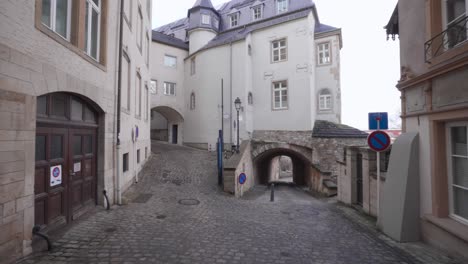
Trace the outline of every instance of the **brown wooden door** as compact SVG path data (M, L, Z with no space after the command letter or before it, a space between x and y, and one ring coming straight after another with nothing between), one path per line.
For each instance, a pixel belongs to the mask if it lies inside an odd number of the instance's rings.
M58 225L66 223L67 208L66 204L67 198L67 190L68 152L68 130L63 128L37 127L36 138L36 151L35 180L34 184L35 196L35 224L43 226Z
M69 205L71 210L69 215L70 220L74 220L86 211L87 207L96 205L96 129L69 129L70 151L70 164L69 168L70 182L70 201Z

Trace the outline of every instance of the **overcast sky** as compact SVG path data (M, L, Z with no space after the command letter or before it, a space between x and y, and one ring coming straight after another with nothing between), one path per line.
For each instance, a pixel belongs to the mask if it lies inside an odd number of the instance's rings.
M341 54L342 123L361 129L368 129L368 112L388 112L391 119L397 119L400 111L400 94L395 86L399 77L399 41L387 40L384 28L396 6L397 0L315 0L320 21L322 23L342 28L343 38L343 47ZM153 28L172 22L178 19L186 17L188 9L192 7L196 0L153 0ZM213 5L217 6L227 1L225 0L212 0Z

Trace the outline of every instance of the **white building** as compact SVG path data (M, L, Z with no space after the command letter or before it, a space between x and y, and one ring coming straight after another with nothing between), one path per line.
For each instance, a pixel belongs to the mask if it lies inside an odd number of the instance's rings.
M239 97L242 102L239 120L241 141L252 137L253 131L312 131L316 120L326 120L341 123L340 58L340 50L342 46L341 30L324 24L320 23L315 4L310 0L231 0L215 10L210 0L198 0L185 18L153 30L152 57L152 75L154 91L151 101L154 134L160 133L165 124L158 121L163 116L167 121L165 137L157 137L175 143L184 144L206 149L214 149L220 129L223 123L225 143L237 144L237 115L233 100ZM224 95L220 92L223 83ZM224 114L220 111L224 103Z

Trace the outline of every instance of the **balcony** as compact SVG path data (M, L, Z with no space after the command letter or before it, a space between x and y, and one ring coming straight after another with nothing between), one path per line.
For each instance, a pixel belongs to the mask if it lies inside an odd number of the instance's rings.
M464 17L454 22L447 27L447 29L425 43L425 59L426 63L431 63L434 58L444 53L449 50L461 45L462 43L466 43L467 39L467 32L468 16L464 16Z

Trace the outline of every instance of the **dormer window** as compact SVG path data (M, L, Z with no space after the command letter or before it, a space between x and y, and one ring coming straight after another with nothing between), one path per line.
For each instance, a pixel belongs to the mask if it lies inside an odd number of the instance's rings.
M262 11L262 5L257 5L259 6L256 6L252 8L253 14L253 19L254 21L257 20L261 19L263 15L262 13L263 9Z
M232 28L238 26L239 20L239 13L233 13L235 14L231 14L230 17L230 27Z
M211 17L209 15L203 14L202 15L202 24L209 25L211 22Z
M290 0L277 0L277 11L278 15L280 13L287 12L288 10L288 1Z
M219 29L219 20L215 18L214 19L214 27L217 29Z

